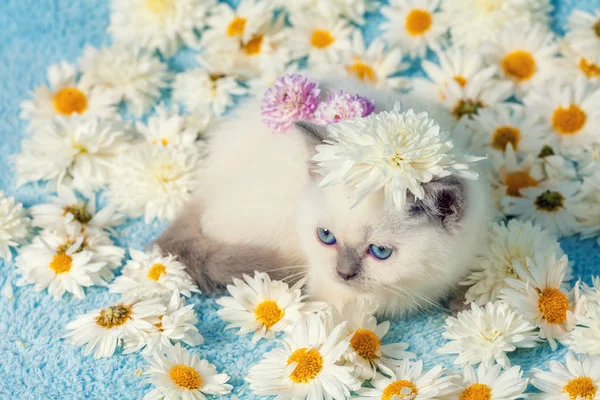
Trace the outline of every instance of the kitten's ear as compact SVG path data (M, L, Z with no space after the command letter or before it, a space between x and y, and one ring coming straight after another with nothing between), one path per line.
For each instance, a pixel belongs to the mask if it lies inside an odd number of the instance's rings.
M294 126L302 132L306 134L311 142L318 142L317 144L321 142L327 138L327 125L322 125L316 124L312 122L306 121L297 121Z
M467 203L467 188L464 181L454 176L448 176L428 183L423 185L425 195L423 199L415 201L411 208L411 212L420 213L424 213L432 218L441 222L445 227L450 228L455 224L461 221L465 214Z

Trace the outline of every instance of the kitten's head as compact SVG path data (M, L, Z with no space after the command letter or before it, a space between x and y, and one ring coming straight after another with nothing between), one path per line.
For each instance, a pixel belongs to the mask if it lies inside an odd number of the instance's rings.
M466 261L474 251L476 243L475 220L485 216L474 203L471 186L461 179L451 176L424 184L425 196L421 201L408 194L407 205L402 212L394 207L385 208L383 190L370 194L354 208L349 187L338 185L321 188L318 184L320 177L312 173L313 178L300 202L297 225L300 242L308 262L309 291L315 297L338 305L359 295L365 295L374 299L384 312L395 314L437 300L466 273ZM306 123L298 123L298 128L308 135L311 146L320 143L326 136L325 128ZM484 229L488 224L480 220Z

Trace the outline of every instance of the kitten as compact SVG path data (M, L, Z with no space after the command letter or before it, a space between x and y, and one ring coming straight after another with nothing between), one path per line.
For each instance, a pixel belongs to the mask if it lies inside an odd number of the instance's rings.
M317 145L326 137L326 128L306 122L298 122L292 131L282 134L272 133L261 121L260 100L244 104L232 119L221 124L212 134L206 164L199 173L199 189L193 201L156 241L163 251L177 255L202 290L212 291L231 282L232 278L258 271L268 272L273 279L296 279L307 274L307 291L314 300L326 301L338 306L360 294L370 298L378 305L380 313L393 316L431 305L447 295L468 272L478 247L483 243L487 230L489 205L483 180L467 181L451 176L425 184L425 199L416 200L410 196L405 211L383 208L383 191L372 193L352 209L349 189L342 185L319 188L320 177L311 171L314 167L311 159ZM330 91L340 88L375 100L376 112L392 108L394 100L400 100L406 108L424 109L417 98L377 91L349 81L325 82ZM379 260L372 254L387 255L392 252L386 260ZM369 252L371 244L377 253Z

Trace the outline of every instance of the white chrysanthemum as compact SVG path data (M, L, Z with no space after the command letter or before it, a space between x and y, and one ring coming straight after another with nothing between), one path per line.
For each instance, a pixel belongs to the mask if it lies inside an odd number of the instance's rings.
M133 337L126 341L124 347L124 354L136 352L143 348L143 354L150 354L154 352L161 354L165 352L169 353L175 344L181 342L185 343L190 346L197 346L203 343L204 339L196 327L198 320L192 304L186 305L184 300L180 297L178 293L174 292L168 302L165 313L159 317L160 322L155 325L150 329L145 331L145 335Z
M593 276L592 279L592 285L587 285L586 283L582 283L582 293L586 298L586 302L588 305L588 307L600 307L600 276Z
M301 280L290 288L287 283L279 281L272 281L266 273L255 272L254 277L243 275L244 281L237 279L233 280L234 284L226 286L231 296L220 297L216 302L222 307L218 312L219 316L229 323L226 329L239 328L238 335L253 333L252 341L255 342L262 338L273 338L276 333L284 331L289 331L296 322L307 315L325 308L325 303L305 301L306 296L302 294L301 289L305 281Z
M135 49L147 49L151 51L158 50L166 57L173 55L182 44L194 47L199 43L195 31L200 30L204 27L206 12L217 2L213 0L111 0L111 19L108 29L112 36L115 43Z
M226 383L230 378L226 373L218 373L214 365L205 360L199 358L198 354L192 354L178 344L165 353L154 353L151 358L147 358L150 367L144 373L150 377L145 381L156 387L144 396L144 400L176 399L195 400L206 400L206 395L225 395L231 392L232 386Z
M35 89L32 100L27 100L21 103L21 118L29 120L29 127L34 132L44 127L55 117L68 117L76 115L94 116L104 118L118 117L116 107L120 100L116 95L96 89L91 89L81 81L77 79L78 72L74 65L64 62L60 64L52 65L48 68L47 78L49 86L40 86Z
M355 189L356 204L371 192L384 189L386 206L395 206L402 209L406 202L407 190L420 200L424 197L424 190L421 184L442 177L454 174L470 179L477 179L477 174L469 170L469 164L482 158L460 155L452 150L453 145L448 139L447 133L441 131L439 125L425 113L416 114L412 109L401 113L397 103L393 111L373 114L361 119L343 121L328 126L328 140L322 145L317 146L317 153L312 159L318 163L319 172L323 175L322 186L344 183Z
M359 297L352 301L345 303L338 314L334 308L334 324L346 321L345 333L350 337L350 345L344 356L347 364L355 368L355 375L361 380L374 378L378 369L387 375L391 375L396 368L401 365L401 359L417 357L414 353L407 352L408 344L400 342L382 345L381 340L388 332L390 325L389 320L378 324L374 314L377 306L363 298Z
M453 0L442 2L442 6L445 22L449 25L453 43L460 46L466 46L475 50L481 44L497 37L507 23L518 23L521 27L534 23L548 24L549 14L552 8L549 0Z
M492 365L494 361L505 368L510 366L510 361L506 353L511 352L519 348L531 348L536 346L539 341L535 326L527 320L519 313L515 311L505 302L498 301L493 303L489 302L483 308L471 302L471 310L462 311L456 317L447 317L444 337L451 340L437 351L442 354L459 354L453 363L461 365L472 365L480 363L487 365Z
M600 88L583 79L578 79L574 82L566 82L559 80L553 80L531 90L524 100L525 105L530 112L542 117L549 133L553 135L559 145L564 148L588 146L593 143L600 143L600 138L597 134L596 128L600 123L600 110L597 106L600 102Z
M225 3L221 3L212 9L206 23L207 29L203 32L202 40L203 44L207 45L225 40L238 43L246 44L252 40L255 36L273 17L273 11L272 2L265 0L241 0L235 9Z
M415 400L422 400L444 398L444 396L450 395L456 391L455 376L443 376L443 370L440 364L423 373L423 362L419 360L413 363L408 360L403 360L398 368L389 377L379 374L370 382L373 388L362 388L357 391L356 399L365 400L369 400L375 397L382 399L394 399L403 398Z
M84 355L89 355L93 350L95 358L109 357L113 355L117 346L133 337L142 336L160 322L159 317L164 314L166 309L159 298L145 301L123 302L101 309L97 309L81 316L65 325L69 332L63 336L76 346L85 346Z
M140 298L144 299L157 297L164 298L170 298L173 293L190 297L192 292L200 292L194 284L186 270L186 266L176 260L176 256L164 255L159 247L154 245L150 252L144 252L129 248L130 259L124 267L121 274L109 287L110 292L118 293L127 298Z
M568 30L565 36L566 41L572 49L591 59L596 59L600 58L600 10L595 9L593 14L574 8L568 20Z
M584 400L596 400L600 399L600 357L596 357L585 355L577 357L571 353L567 353L565 357L565 364L555 360L548 361L548 367L549 371L545 371L538 369L533 369L531 376L531 384L543 393L536 395L536 399L545 400L567 400L571 399Z
M0 191L0 259L11 261L12 257L11 248L15 248L24 242L29 235L30 221L24 208L21 203L17 203L14 198L5 196L3 191Z
M350 391L356 391L360 386L360 382L352 376L352 367L338 365L349 345L349 339L344 337L345 323L333 327L330 320L326 321L320 315L312 314L298 321L290 335L284 337L284 348L276 348L265 354L262 360L250 368L246 381L250 382L250 389L258 395L275 395L282 400L304 398L308 397L341 399L350 397Z
M527 258L525 266L515 260L513 267L521 279L517 280L509 278L505 281L509 287L502 290L500 297L511 304L521 314L530 321L534 322L540 329L540 338L548 340L553 351L557 348L557 340L561 341L566 340L576 324L576 317L584 312L585 306L585 297L579 297L579 281L570 293L566 293L560 288L563 284L568 262L566 255L562 257L557 261L555 255L536 254L535 259Z
M570 81L580 79L586 80L597 85L600 81L600 55L595 58L589 56L585 56L570 47L568 42L561 42L561 52L563 56L562 58L556 60L556 67L561 69L557 76L561 79ZM600 37L598 40L600 48Z
M80 235L70 236L66 236L67 244L76 241L78 236L83 236L83 241L80 249L87 250L93 254L94 261L107 263L102 269L95 274L90 275L94 285L101 286L106 286L114 279L114 270L121 266L122 261L126 251L121 247L115 246L107 234L98 230L84 229Z
M51 203L34 205L29 210L32 217L32 225L64 234L77 235L84 230L89 230L102 231L123 223L123 218L120 214L116 213L113 206L108 206L96 212L96 205L95 196L90 197L89 202L77 197L71 189L60 184L57 188L58 197L50 197Z
M392 45L397 45L406 53L412 57L424 57L428 48L436 51L445 46L448 25L443 20L439 12L440 0L391 0L390 6L385 6L381 9L381 13L388 21L381 24L382 38Z
M154 110L155 114L149 117L146 123L140 121L136 122L136 128L144 137L148 142L154 145L171 146L178 146L189 147L193 146L198 137L198 131L187 123L185 116L179 114L178 109L168 110L163 104L159 104Z
M531 187L523 187L519 189L520 197L503 197L502 202L503 210L506 215L513 216L521 220L531 220L558 237L569 236L579 231L579 224L575 217L576 212L575 203L577 195L581 187L581 183L576 181L560 183L550 181L537 185L531 185Z
M100 188L108 182L118 156L129 148L130 139L123 125L117 121L81 117L59 118L49 122L37 131L29 138L23 140L21 152L14 159L18 185L41 180L46 181L54 187L60 184L69 186L87 195Z
M111 183L106 193L109 201L124 213L134 218L143 215L146 224L157 218L163 220L172 220L180 207L191 198L191 193L196 188L195 175L199 167L200 159L196 148L187 149L166 147L143 143L134 146L115 161L116 167L111 178Z
M232 105L234 100L233 96L241 96L247 93L247 89L241 86L234 77L215 74L211 74L207 71L203 69L192 69L176 75L173 85L173 100L183 104L188 112L205 112L209 110L216 115L221 115Z
M555 254L558 258L564 254L556 238L550 235L548 231L544 230L528 221L524 222L512 219L506 225L502 223L491 225L489 234L490 242L486 250L477 257L476 267L462 284L470 286L466 293L465 298L466 302L474 302L479 305L483 305L490 301L496 301L501 290L507 287L505 280L509 278L520 279L513 266L515 261L525 266L527 257L534 258L537 253L546 255Z
M161 62L158 57L153 56L151 52L137 51L119 46L95 48L88 45L84 51L79 63L82 73L81 81L87 86L107 92L126 102L134 115L139 116L149 111L154 102L160 97L160 90L168 87L169 74L167 65Z
M600 304L593 302L589 302L587 309L585 314L577 316L577 325L573 330L567 342L568 342L570 350L579 353L585 353L596 356L600 356Z
M528 383L528 379L522 377L522 372L519 366L515 366L502 371L502 367L498 364L489 367L481 363L476 373L472 366L465 366L462 376L461 388L456 392L456 398L464 400L475 400L479 399L500 400L511 400L528 397L524 393L527 388Z

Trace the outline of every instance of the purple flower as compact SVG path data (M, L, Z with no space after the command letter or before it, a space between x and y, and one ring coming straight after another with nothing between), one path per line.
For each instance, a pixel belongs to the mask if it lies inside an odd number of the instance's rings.
M276 80L274 86L268 89L264 97L262 104L262 118L264 123L272 129L278 132L283 132L290 128L297 120L310 120L318 106L319 101L318 97L320 90L317 83L302 75L294 74L289 74L281 77Z
M343 90L331 95L327 100L319 105L314 118L316 123L325 124L337 123L342 120L350 120L359 117L365 117L369 115L375 110L375 106L371 101L364 97L357 95L353 95Z

